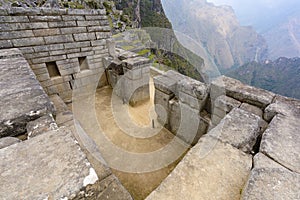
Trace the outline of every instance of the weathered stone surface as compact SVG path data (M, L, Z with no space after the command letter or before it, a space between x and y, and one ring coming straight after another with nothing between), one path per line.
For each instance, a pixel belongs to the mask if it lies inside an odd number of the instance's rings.
M234 99L224 95L222 95L218 97L214 102L214 108L216 107L226 112L227 113L228 113L234 108L238 108L241 104L242 103Z
M104 192L111 192L113 197L115 192L120 192L120 190L113 190L117 183L111 184L114 180L105 180L101 181L93 168L87 159L85 154L81 151L70 131L64 129L60 129L56 131L51 131L33 138L24 142L0 150L0 156L1 160L0 169L1 178L0 195L1 199L79 199L78 197L90 199L98 199ZM101 167L106 169L106 166Z
M281 96L280 95L276 95L274 102L267 107L264 112L264 119L267 121L271 121L273 117L277 114L281 114L287 116L293 116L300 117L300 100L290 98Z
M0 149L7 147L13 144L15 144L21 141L17 138L13 137L2 137L4 138L0 138Z
M242 152L228 144L225 144L207 136L201 138L197 145L192 148L169 176L164 180L160 186L145 199L150 200L165 199L163 200L190 199L206 200L208 199L217 200L221 199L228 200L236 200L240 199L240 192L244 185L250 172L252 164L252 157ZM211 148L211 152L205 152L209 150Z
M263 154L259 153L254 157L254 168L251 172L249 179L243 190L242 198L240 199L247 200L254 200L258 199L271 200L300 199L300 174L292 172L283 167Z
M150 60L148 58L140 57L136 57L132 58L129 58L125 60L121 61L123 62L123 66L129 69L135 68L140 66L141 65L150 63Z
M171 94L172 93L176 94L177 92L177 84L180 80L188 78L186 76L182 75L179 73L172 70L170 70L165 73L159 76L156 76L153 78L154 82L155 88L167 94Z
M33 121L30 121L26 126L27 133L27 137L28 139L34 137L38 135L49 131L58 129L58 127L51 113L46 115L41 117Z
M57 111L56 120L57 125L60 126L72 125L73 119L74 121L73 114L70 110L69 110L67 106L61 98L57 95L51 95L50 98L51 100L54 104Z
M263 120L258 116L243 110L236 108L234 108L230 113L226 115L224 119L213 129L207 134L211 136L217 138L223 142L228 143L237 148L247 153L251 152L256 142L258 136L260 135L262 127L264 124Z
M257 116L262 117L263 113L263 111L259 108L255 106L251 105L247 103L242 103L242 106L241 104L240 109L250 112L257 115Z
M15 136L26 132L26 125L29 121L34 120L48 113L54 113L54 107L38 81L36 79L34 74L18 49L10 49L8 50L0 50L0 87L2 88L0 92L0 137L7 136Z
M216 99L219 96L225 93L228 96L243 102L258 106L258 107L263 108L267 107L272 101L275 96L273 93L265 90L246 85L237 80L225 76L221 76L211 82L211 95L212 99Z
M208 88L205 84L198 81L190 78L186 78L178 82L177 85L178 95L179 101L188 105L192 108L196 109L199 111L201 111L206 103L208 95Z
M266 130L263 134L260 147L260 151L282 165L291 170L295 172L300 173L300 153L299 155L300 149L300 129L299 118L292 116L285 116L278 113L273 119Z
M169 115L168 122L168 126L166 126L171 132L188 144L195 145L198 141L201 136L206 133L208 126L208 125L207 121L202 118L199 114L199 110L191 108L190 106L180 102L172 101L175 99L171 99L173 100L170 100L168 114Z

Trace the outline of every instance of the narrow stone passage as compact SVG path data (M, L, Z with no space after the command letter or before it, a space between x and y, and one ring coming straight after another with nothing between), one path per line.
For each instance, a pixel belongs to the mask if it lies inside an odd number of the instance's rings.
M119 127L115 120L115 116L122 113L117 113L113 114L111 97L113 90L109 87L104 87L99 89L98 89L95 95L95 106L97 118L102 130L106 137L108 137L111 142L120 148L130 152L139 153L144 153L156 151L164 147L174 139L174 135L166 129L161 127L156 121L155 126L159 133L151 137L143 138L134 138ZM114 173L119 179L121 182L132 195L135 200L141 199L145 199L149 193L155 189L168 175L176 166L183 156L182 157L161 169L152 172L144 173L128 173L120 170L112 169ZM154 95L154 87L151 79L150 88L151 95L149 100L140 103L134 107L131 107L125 104L120 106L127 107L130 118L130 120L138 126L152 128L152 119L156 118L153 110L154 103L153 99ZM183 142L175 138L178 146L183 146L180 148L184 148ZM90 135L98 145L101 141L97 141L97 135Z

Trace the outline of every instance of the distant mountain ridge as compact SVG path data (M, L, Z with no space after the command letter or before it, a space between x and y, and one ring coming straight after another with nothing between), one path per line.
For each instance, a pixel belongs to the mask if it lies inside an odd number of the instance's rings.
M203 46L211 57L214 62L221 70L230 68L234 66L239 66L254 60L259 61L265 60L267 57L267 46L264 38L260 35L251 27L240 26L240 25L231 7L227 6L217 6L204 0L175 0L171 1L167 0L162 0L163 5L166 14L172 24L174 30L181 32L191 37Z
M239 80L247 84L265 89L282 95L294 98L300 99L300 58L288 58L282 57L273 61L267 60L264 62L259 63L257 62L251 62L242 66L238 68L227 72L226 75Z

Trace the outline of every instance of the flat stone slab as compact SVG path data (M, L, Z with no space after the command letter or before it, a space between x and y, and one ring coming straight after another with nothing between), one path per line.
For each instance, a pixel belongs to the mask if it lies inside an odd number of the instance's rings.
M277 114L270 123L268 127L264 133L263 133L260 147L260 151L282 165L291 170L300 174L300 118L293 116L286 116L279 114Z
M0 138L0 149L4 148L13 144L19 143L21 141L17 138L13 137L2 137L4 138Z
M242 103L234 99L224 95L222 95L218 97L214 102L214 107L216 107L226 112L230 112L233 108L238 108L241 104Z
M264 112L264 119L267 121L271 121L273 117L277 114L281 114L287 116L294 116L300 118L300 100L290 98L281 96L280 95L276 95L275 99L274 97L274 102L267 107Z
M261 132L262 127L265 125L264 121L258 116L252 113L242 110L238 108L234 108L230 113L226 115L216 127L211 130L208 134L209 135L222 141L223 142L228 143L237 148L247 153L249 153L252 151L257 139Z
M221 76L211 82L211 93L212 99L216 98L221 95L224 94L240 101L255 105L261 108L264 108L270 104L275 96L275 94L271 92L261 89L246 85L239 81L225 76Z
M11 136L16 136L26 132L26 126L27 122L34 120L48 113L54 113L54 107L30 68L30 67L18 49L4 49L0 51L0 125L0 137Z
M153 78L154 84L156 89L158 89L163 92L167 94L173 94L171 93L177 94L177 83L182 80L185 79L189 78L179 73L172 70L170 70L161 75L156 76Z
M187 154L170 175L162 182L160 186L145 199L150 200L164 199L165 200L175 200L190 199L205 200L210 199L217 200L221 199L226 200L236 200L240 199L240 193L243 187L246 182L252 166L252 156L246 154L228 144L222 143L211 137L205 136L200 139L200 140ZM205 154L211 148L207 155Z
M120 190L115 185L120 183L116 180L99 180L98 176L77 143L69 130L65 129L60 129L48 132L23 142L0 150L0 172L1 176L0 195L0 199L77 199L81 198L88 199L101 199L113 196ZM112 190L110 195L107 194L107 190ZM107 195L102 196L103 192ZM114 185L110 183L115 182ZM113 187L115 188L113 192Z
M254 158L254 168L251 172L249 179L243 190L242 198L240 199L247 200L255 200L259 199L270 200L282 200L289 199L293 200L300 199L300 174L292 172L275 162L263 154L259 152Z

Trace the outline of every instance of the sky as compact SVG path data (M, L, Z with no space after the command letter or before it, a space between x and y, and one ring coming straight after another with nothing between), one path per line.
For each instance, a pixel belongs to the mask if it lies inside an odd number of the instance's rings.
M217 5L230 5L234 9L237 16L242 26L243 25L251 25L255 27L258 31L262 31L272 25L277 23L281 20L285 20L290 15L300 9L300 0L208 0L206 1L211 2Z

